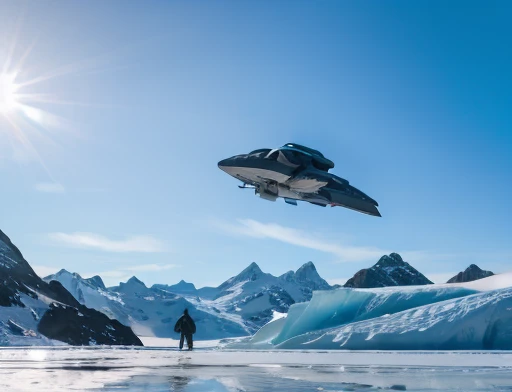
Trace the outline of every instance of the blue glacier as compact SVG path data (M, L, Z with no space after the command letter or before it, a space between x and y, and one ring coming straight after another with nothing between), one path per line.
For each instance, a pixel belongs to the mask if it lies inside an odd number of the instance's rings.
M339 349L362 350L512 350L512 287L468 296L419 307L393 314L324 330L311 332L296 336L275 346L282 349Z
M291 307L286 317L269 323L263 327L252 337L233 343L232 347L294 349L399 350L512 350L512 274L504 274L475 282L452 285L436 285L365 289L342 288L334 291L314 291L311 301L295 304Z
M460 287L439 288L430 286L421 286L410 289L403 287L397 288L361 289L340 289L333 291L316 291L307 306L297 304L300 310L291 309L285 324L280 332L271 343L278 344L292 337L308 332L342 325L353 322L365 320L388 314L393 314L405 310L428 304L466 296L477 293L479 291Z

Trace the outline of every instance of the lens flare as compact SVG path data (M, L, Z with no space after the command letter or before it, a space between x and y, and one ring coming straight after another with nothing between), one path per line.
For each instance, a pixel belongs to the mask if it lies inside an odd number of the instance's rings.
M69 136L81 137L83 125L56 113L73 113L65 106L88 107L111 107L117 105L99 103L96 99L92 102L70 101L56 94L57 89L62 95L71 90L55 83L59 82L58 78L78 73L91 74L111 70L110 62L116 59L115 52L111 51L66 64L57 64L49 69L39 69L38 64L44 63L31 58L36 56L33 52L37 40L26 46L20 46L18 40L23 20L23 13L13 25L14 31L3 31L4 25L0 26L0 34L4 39L0 43L0 160L9 159L23 163L35 162L40 163L50 177L54 180L42 158L46 147L57 148L61 145L60 141L54 140L56 136L61 137L64 133Z
M0 76L0 113L4 115L15 110L18 105L17 94L18 86L15 82L16 77L16 73L2 73Z
M53 95L36 91L39 83L58 76L63 73L60 68L50 73L38 73L33 67L30 72L25 72L24 65L32 51L34 44L22 51L17 52L17 36L19 32L19 27L9 43L9 50L0 53L0 151L0 156L10 157L5 152L10 150L12 159L23 162L39 162L51 178L53 179L38 150L45 145L55 146L51 132L58 129L68 131L72 129L71 122L49 111L40 105L55 104L68 104L68 102L57 100ZM72 72L73 67L68 67L65 71Z

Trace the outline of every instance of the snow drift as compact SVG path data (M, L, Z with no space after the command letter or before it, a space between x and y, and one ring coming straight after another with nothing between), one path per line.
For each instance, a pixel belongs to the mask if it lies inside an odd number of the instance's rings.
M512 349L512 274L502 274L467 284L385 288L379 289L356 289L344 288L329 292L317 291L310 302L293 305L286 317L267 324L250 339L237 343L237 346L260 348L301 349L400 350L431 350Z

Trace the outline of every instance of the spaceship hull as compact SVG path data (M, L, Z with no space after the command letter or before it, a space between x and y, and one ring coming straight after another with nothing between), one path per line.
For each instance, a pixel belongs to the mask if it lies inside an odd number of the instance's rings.
M341 206L363 213L374 216L382 217L376 206L371 203L367 201L354 198L343 194L338 192L332 191L331 194L331 201L332 205L337 205Z
M223 171L246 184L253 185L262 198L269 200L274 200L278 197L284 198L288 204L294 204L292 200L299 200L322 206L340 206L366 214L381 217L377 202L356 188L350 185L348 181L328 172L328 168L335 165L317 151L302 146L294 145L304 149L304 155L300 155L300 149L287 147L292 144L288 144L279 149L260 149L248 154L237 155L223 160L218 163L218 167ZM331 164L325 166L327 170L318 169L318 162Z

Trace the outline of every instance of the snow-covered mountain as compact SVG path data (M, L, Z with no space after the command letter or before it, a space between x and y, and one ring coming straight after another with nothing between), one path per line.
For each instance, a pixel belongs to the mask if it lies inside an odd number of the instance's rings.
M497 275L466 283L364 289L342 288L336 290L315 292L310 302L292 305L286 317L268 323L252 337L232 344L230 348L329 349L376 350L512 350L512 272Z
M244 336L249 334L249 330L245 326L241 320L235 320L213 311L203 310L201 306L196 306L184 297L155 286L148 288L144 283L134 276L126 282L121 282L118 286L106 288L99 277L92 282L93 278L87 279L82 278L79 274L61 270L56 274L48 276L43 280L50 282L57 279L80 303L92 307L132 328L135 333L141 336L174 337L178 336L173 329L176 321L187 307L197 326L197 332L195 336L198 339L217 339L234 336Z
M369 288L393 286L402 286L419 285L434 284L430 280L402 259L400 255L396 253L392 253L388 256L386 255L382 256L376 264L370 268L360 270L350 279L346 283L343 287L364 288Z
M257 264L253 262L245 269L237 275L229 279L216 288L203 288L198 290L196 294L211 306L224 312L239 316L246 324L250 328L255 331L273 318L275 312L286 313L292 304L310 300L313 290L330 290L331 286L323 279L319 275L313 263L309 262L300 267L297 271L290 271L278 277L263 272Z
M333 289L324 279L320 277L313 262L309 261L300 267L296 272L289 271L283 275L279 278L288 282L293 283L299 286L305 300L311 299L313 290L328 290Z
M181 280L180 282L174 285L170 285L158 284L153 285L152 288L162 289L176 294L185 294L189 295L192 294L197 294L197 290L193 283L189 283L184 281L185 280Z
M472 264L464 271L462 271L447 281L447 283L459 283L468 282L488 277L494 275L493 272L480 269L476 264Z
M82 305L57 281L45 282L37 276L19 250L1 230L0 233L0 345L50 345L57 341L75 345L106 344L143 345L129 328L114 320L110 319L100 312Z
M48 283L56 279L82 304L96 309L130 327L140 336L177 337L173 330L174 323L186 307L197 324L196 339L216 339L237 336L245 336L253 333L273 318L275 312L286 313L292 304L310 300L313 290L328 290L332 287L319 276L313 263L309 261L296 271L290 271L278 277L263 272L256 263L252 263L240 273L216 287L195 288L194 284L181 281L175 285L156 284L149 288L135 276L115 287L105 288L100 277L85 279L78 274L62 270L45 278Z
M123 310L124 304L118 294L106 288L101 278L97 276L91 278L85 279L76 273L71 273L64 269L55 274L42 278L46 282L57 281L81 304L99 311L111 318L116 319L125 325L128 325L128 320Z

